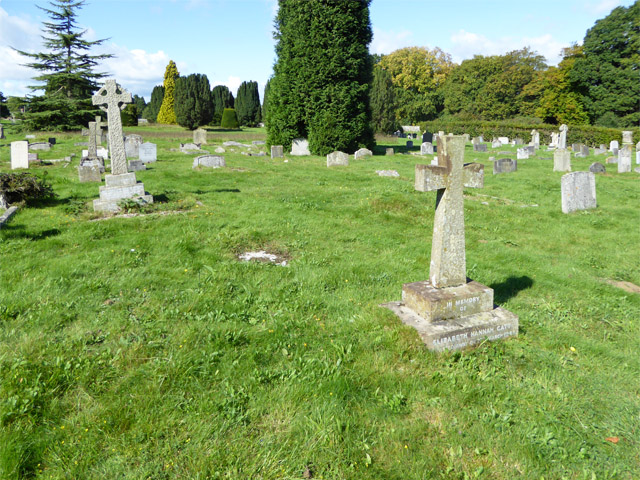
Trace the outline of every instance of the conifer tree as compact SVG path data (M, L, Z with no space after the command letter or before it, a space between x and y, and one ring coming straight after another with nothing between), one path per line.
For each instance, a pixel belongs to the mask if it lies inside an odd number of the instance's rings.
M28 129L77 129L84 125L98 112L91 102L91 96L98 88L97 81L104 77L105 73L98 73L93 70L100 60L112 57L112 55L91 55L87 53L91 48L101 44L106 40L87 41L82 38L86 32L79 30L76 19L78 10L84 6L86 0L54 0L48 3L52 8L38 7L50 17L51 22L43 22L43 36L46 52L32 53L16 50L20 54L34 60L24 65L41 73L33 79L43 84L29 87L34 91L44 90L44 95L30 97L27 111L25 115L25 123Z
M310 152L321 155L337 150L352 152L363 146L372 147L373 136L370 124L371 115L368 96L372 73L372 64L368 51L372 36L369 14L370 0L279 0L279 8L275 21L275 32L277 61L274 66L274 74L270 87L267 115L268 144L289 147L295 137L308 137Z
M392 82L392 77L389 72L378 66L373 69L373 81L370 94L370 101L372 117L372 124L375 131L382 133L391 133L397 130L399 126L396 119L395 88Z
M9 116L10 113L8 107L6 103L7 100L5 96L0 91L0 118Z
M164 78L164 95L162 104L157 117L157 123L162 124L177 124L176 114L174 108L174 99L175 83L176 79L179 75L176 64L171 59L166 68Z
M262 120L266 125L268 106L268 100L270 89L271 78L269 78L265 86L263 99L262 110Z
M228 129L235 129L239 128L239 126L235 110L232 108L224 108L221 123L221 127Z
M160 109L163 102L164 94L164 86L160 85L154 87L152 91L150 101L145 108L143 112L142 117L153 123L157 122L157 117Z
M256 126L261 120L261 108L257 82L253 81L246 82L245 80L240 86L237 92L235 103L235 109L239 124L242 126Z
M213 105L211 99L210 85L206 75L198 74L192 74L185 77L178 77L176 81L175 92L175 105L174 109L176 114L177 123L182 126L191 130L203 125L207 124L211 121L213 113Z
M219 85L213 88L212 93L213 116L212 123L215 125L220 125L224 108L234 108L235 103L233 95L225 85Z

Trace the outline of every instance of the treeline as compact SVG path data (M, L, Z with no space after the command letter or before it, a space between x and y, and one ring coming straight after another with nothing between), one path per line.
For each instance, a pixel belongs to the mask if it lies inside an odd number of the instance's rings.
M207 76L203 74L192 74L184 77L179 75L175 62L171 61L166 68L163 85L154 87L148 104L144 104L144 99L134 94L134 103L128 106L123 113L123 123L128 109L135 110L136 115L151 122L165 124L177 124L192 130L200 126L209 125L216 125L228 128L238 128L238 126L257 126L262 120L262 112L257 81L244 81L238 89L235 97L225 85L218 85L211 89Z
M450 121L494 121L519 119L523 123L590 125L614 128L639 126L640 119L640 0L628 7L618 7L587 31L582 46L575 45L563 51L563 59L556 68L547 65L544 58L527 48L495 56L476 56L458 65L452 62L450 55L437 48L408 47L383 56L375 56L370 102L374 127L377 132L391 132L404 125L435 120Z

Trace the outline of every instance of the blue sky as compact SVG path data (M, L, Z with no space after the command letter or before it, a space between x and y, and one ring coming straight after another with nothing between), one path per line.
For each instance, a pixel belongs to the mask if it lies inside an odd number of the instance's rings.
M132 93L145 96L148 102L152 86L162 83L165 67L170 59L175 61L181 74L201 73L207 75L212 86L224 83L235 94L240 83L246 80L259 81L261 94L265 82L271 74L274 61L273 21L277 8L277 0L90 0L79 12L78 21L87 31L86 38L91 40L109 38L100 49L100 53L113 53L117 58L106 61L101 69ZM549 64L558 64L561 49L573 43L581 43L587 30L617 6L633 5L633 0L538 0L534 2L519 0L372 0L370 10L374 38L370 48L371 52L385 54L406 46L440 47L458 63L477 54L493 55L528 46L546 57ZM48 6L47 0L0 0L0 89L6 96L26 94L34 72L19 65L25 61L9 47L35 52L41 50L40 28L48 16L35 5Z

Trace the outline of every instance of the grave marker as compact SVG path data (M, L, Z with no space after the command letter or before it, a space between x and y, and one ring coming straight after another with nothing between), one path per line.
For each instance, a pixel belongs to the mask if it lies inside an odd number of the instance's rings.
M275 146L276 145L272 146L271 147L271 157L272 159L277 158L282 158L284 157L283 150L283 146L279 145Z
M467 282L466 271L463 186L481 188L483 184L483 166L479 164L463 165L464 153L464 139L461 135L438 139L438 165L416 165L416 189L422 191L437 190L429 281L411 283L403 285L403 301L383 304L398 315L404 323L416 328L428 348L436 351L455 350L479 343L487 339L492 340L517 335L519 317L499 307L494 309L492 289L474 281Z
M0 139L6 139L4 132L4 128L2 124L0 122Z
M595 162L590 165L589 170L590 172L597 173L606 173L606 169L604 165L598 162Z
M627 173L631 172L631 145L625 145L618 151L618 173Z
M326 156L327 167L338 166L349 166L349 155L343 152L338 151L334 151Z
M144 164L148 163L152 163L157 161L157 145L153 143L149 142L145 142L140 145L139 150L139 160Z
M565 149L557 149L554 153L554 166L553 171L562 172L571 172L571 156L569 151Z
M563 124L560 127L560 131L557 148L566 149L567 147L567 135L568 129L567 125Z
M205 129L199 128L193 131L193 143L202 145L207 143L206 139L207 135L207 131Z
M11 143L11 169L29 168L28 153L28 141L16 141Z
M420 150L421 155L424 155L433 154L433 147L432 143L429 142L425 142L421 144L421 152Z
M372 156L373 154L374 153L370 150L365 148L361 148L354 153L354 159L357 160Z
M513 160L509 158L505 158L501 159L493 161L493 174L507 173L511 173L517 171L517 160Z
M126 135L124 143L125 147L125 153L127 158L135 158L139 157L139 148L143 141L142 137L136 134Z
M632 145L633 143L633 131L622 131L622 144L625 145Z
M596 208L596 198L595 175L593 172L574 172L561 176L562 211L564 213L570 213L575 211Z
M532 139L530 145L534 147L535 149L539 149L540 147L540 135L538 131L534 129L534 130L531 131L531 135Z
M203 155L194 158L194 160L192 168L203 167L220 168L226 166L225 158L221 156L211 155Z
M292 149L290 154L296 156L303 156L310 155L308 140L302 138L298 138L293 140L292 145Z

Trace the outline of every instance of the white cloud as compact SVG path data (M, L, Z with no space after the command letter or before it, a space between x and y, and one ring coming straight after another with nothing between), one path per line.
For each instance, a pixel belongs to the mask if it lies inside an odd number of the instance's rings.
M393 31L386 31L373 27L373 39L370 46L370 52L374 54L388 54L398 49L410 46L412 45L412 32L408 31L395 32Z
M505 37L494 40L490 39L483 35L461 30L451 36L452 47L451 51L454 62L460 63L462 60L471 58L475 55L500 55L514 50L518 50L528 46L534 51L546 58L548 64L555 65L561 60L561 54L562 48L568 47L569 44L555 40L551 34L546 34L539 37L523 37L519 38Z
M227 80L220 80L218 79L210 80L210 84L211 88L220 85L225 85L235 97L236 94L239 87L243 81L240 77L232 76L228 76Z
M619 6L623 4L621 0L602 0L597 2L587 2L586 6L588 10L594 13L599 14L608 14L610 11Z

